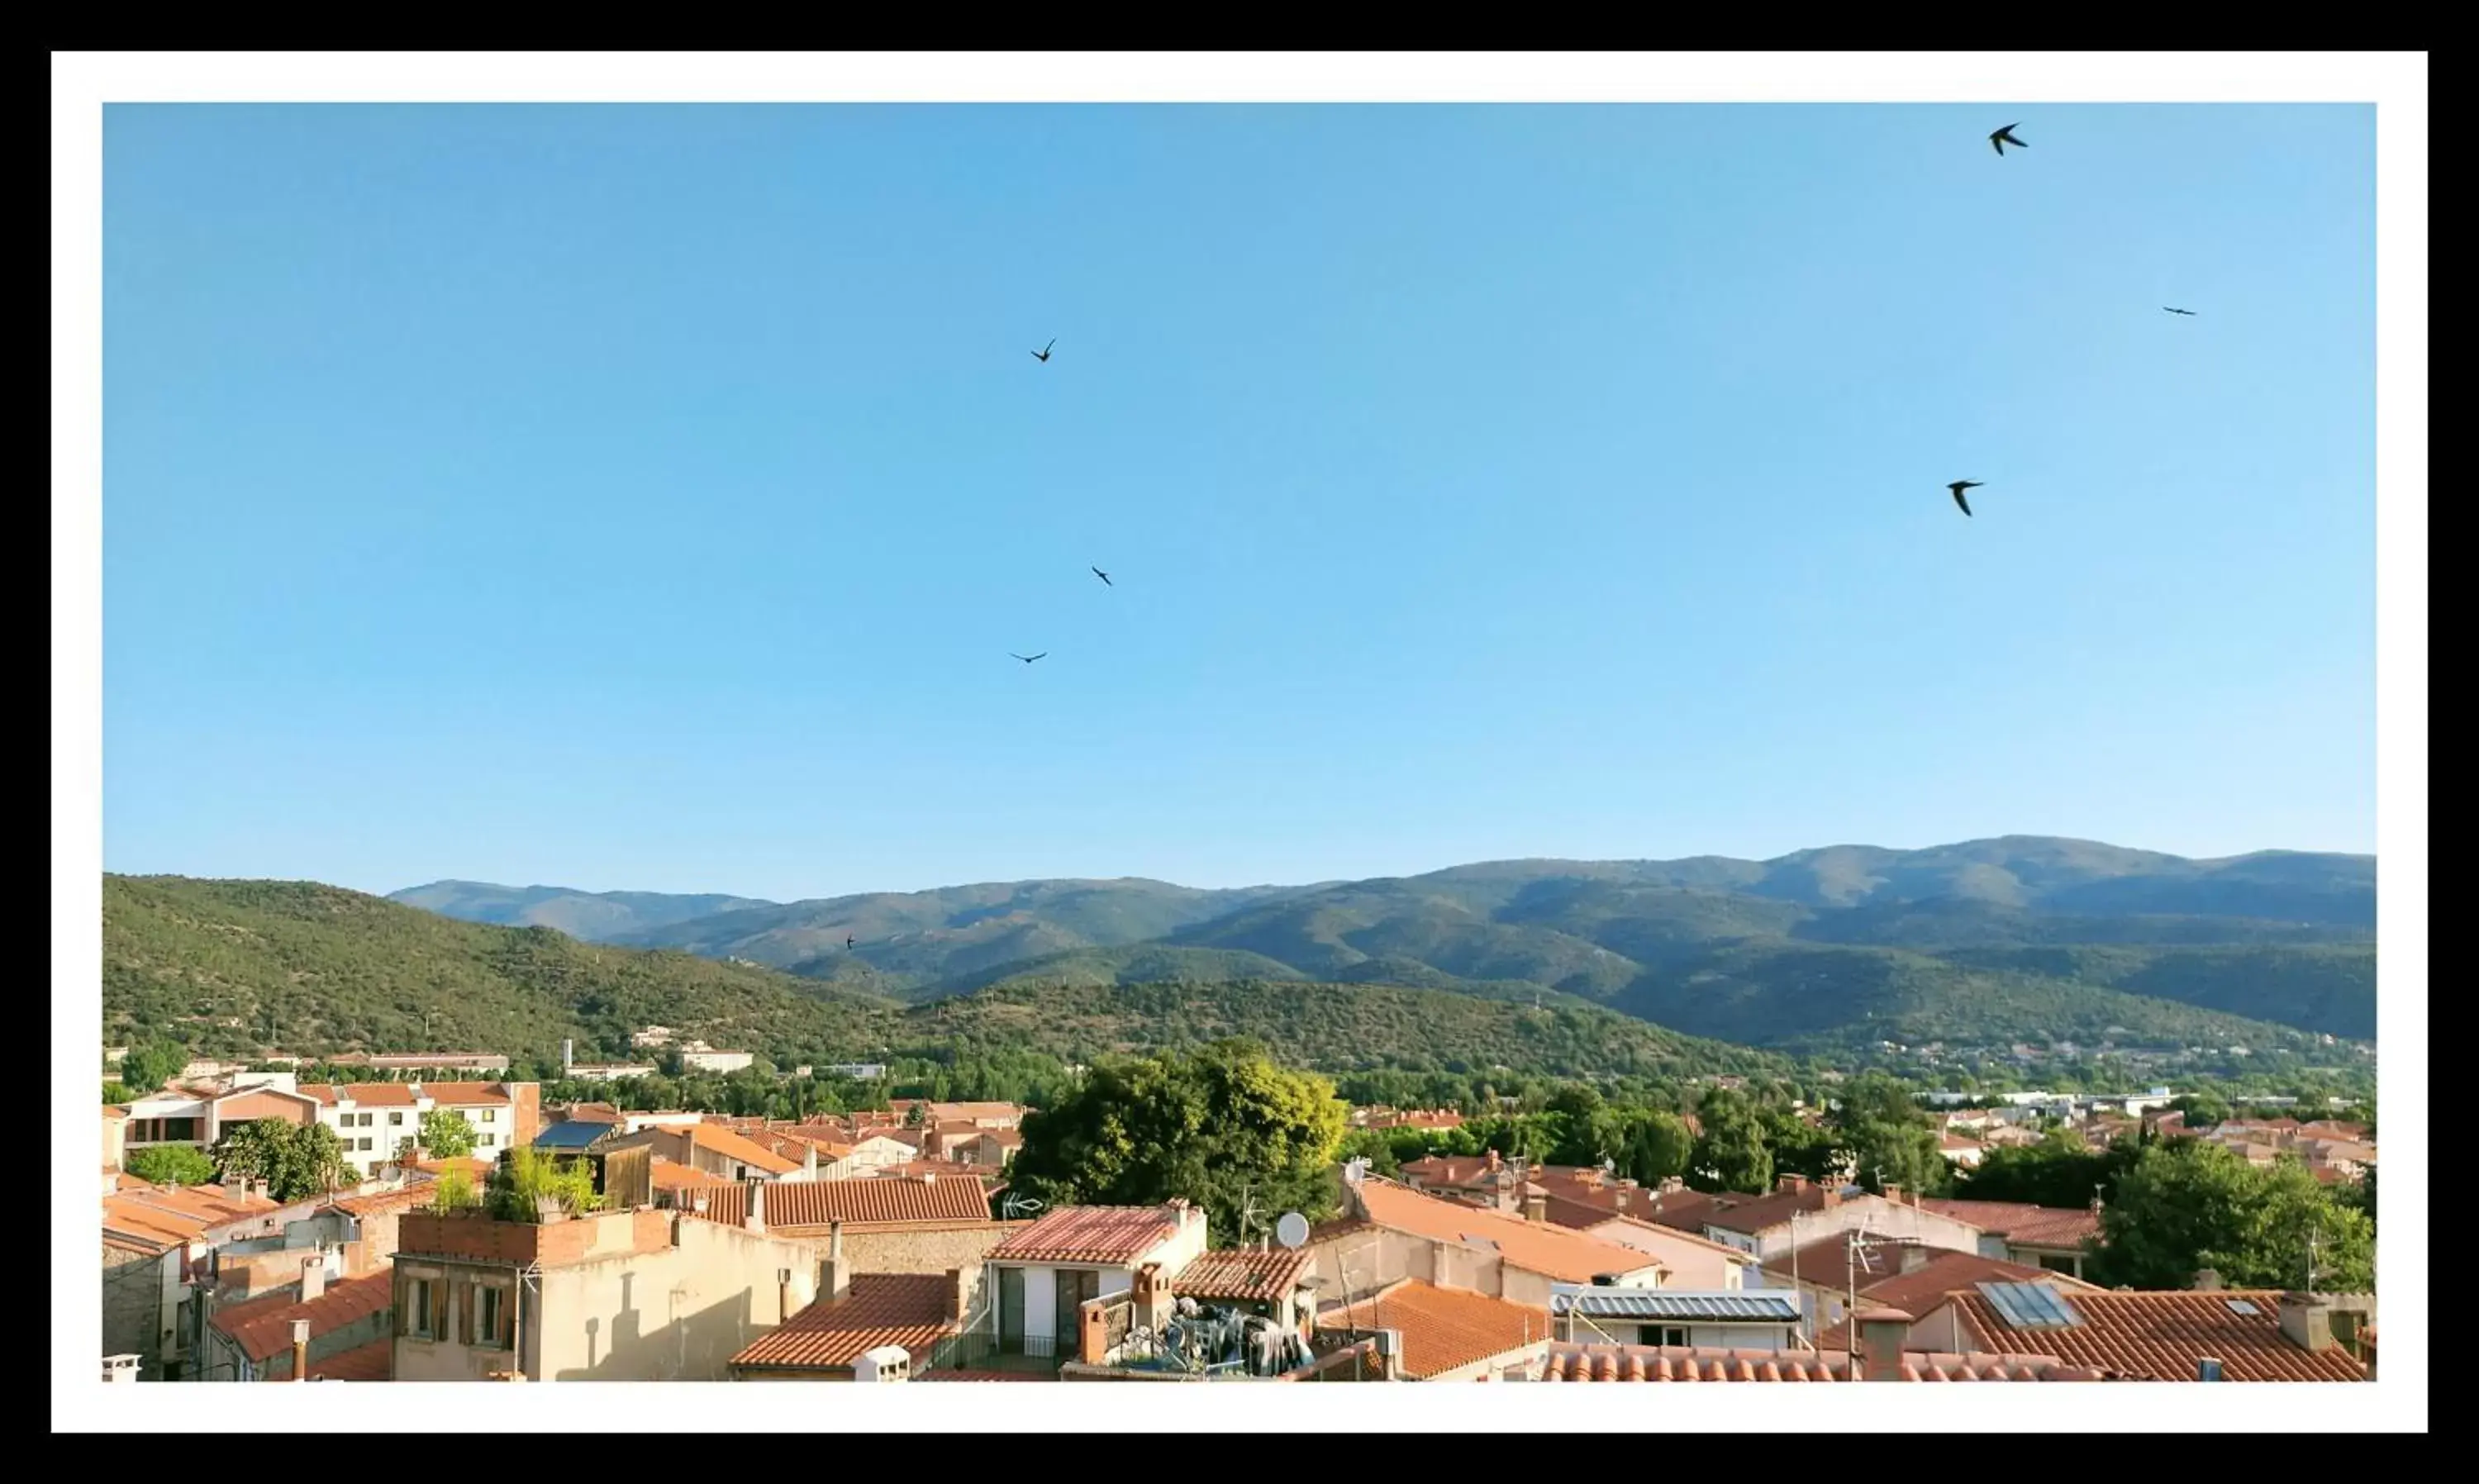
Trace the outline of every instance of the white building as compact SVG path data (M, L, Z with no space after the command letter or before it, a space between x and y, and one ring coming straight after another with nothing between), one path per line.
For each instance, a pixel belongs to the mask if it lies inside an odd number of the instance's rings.
M744 1051L723 1051L707 1049L682 1051L679 1056L683 1069L720 1073L728 1073L747 1068L754 1064L754 1054Z
M346 1164L359 1179L368 1179L395 1159L403 1140L418 1139L423 1114L444 1108L462 1115L474 1134L473 1157L490 1164L510 1147L530 1142L539 1129L539 1086L532 1083L422 1082L304 1085L299 1092L313 1102L319 1121L334 1130L344 1145Z

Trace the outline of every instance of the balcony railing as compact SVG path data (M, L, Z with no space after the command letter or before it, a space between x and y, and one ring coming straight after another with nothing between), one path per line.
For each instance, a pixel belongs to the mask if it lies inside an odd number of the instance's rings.
M976 1328L937 1341L920 1371L958 1370L1018 1372L1047 1374L1056 1372L1062 1361L1072 1355L1072 1346L1062 1345L1055 1336L1036 1334L1007 1337L1004 1342L994 1329Z

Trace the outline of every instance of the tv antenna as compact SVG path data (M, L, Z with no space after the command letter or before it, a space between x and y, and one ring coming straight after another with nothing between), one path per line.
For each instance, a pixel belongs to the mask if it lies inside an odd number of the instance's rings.
M1252 1229L1262 1225L1257 1209L1253 1201L1253 1185L1243 1185L1242 1198L1239 1215L1239 1243L1244 1249Z
M1018 1219L1030 1216L1044 1210L1044 1203L1036 1198L1010 1192L1001 1200L1002 1215L1010 1219Z

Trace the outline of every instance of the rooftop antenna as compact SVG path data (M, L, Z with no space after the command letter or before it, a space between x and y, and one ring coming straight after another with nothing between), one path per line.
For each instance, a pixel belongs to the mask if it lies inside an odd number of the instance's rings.
M1239 1215L1239 1245L1244 1249L1252 1229L1262 1224L1253 1202L1253 1185L1243 1185L1242 1199Z
M1874 1213L1870 1212L1858 1226L1850 1230L1848 1237L1846 1268L1849 1287L1849 1308L1846 1318L1846 1341L1853 1375L1858 1375L1858 1333L1856 1296L1858 1272L1869 1252L1878 1241L1869 1234L1868 1226Z

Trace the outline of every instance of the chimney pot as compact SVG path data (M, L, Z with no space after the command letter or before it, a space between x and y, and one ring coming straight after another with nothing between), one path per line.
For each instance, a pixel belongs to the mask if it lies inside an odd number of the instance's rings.
M763 1234L767 1229L764 1209L764 1181L753 1179L746 1183L747 1195L746 1229L754 1233Z
M308 1380L308 1351L310 1340L310 1322L306 1319L294 1319L291 1324L292 1365L294 1370L290 1379L299 1382Z
M1864 1379L1872 1381L1891 1381L1901 1379L1904 1337L1914 1318L1904 1311L1887 1306L1863 1310L1853 1318L1860 1338Z
M323 1295L326 1275L323 1255L315 1254L302 1259L299 1280L299 1302L307 1303Z

